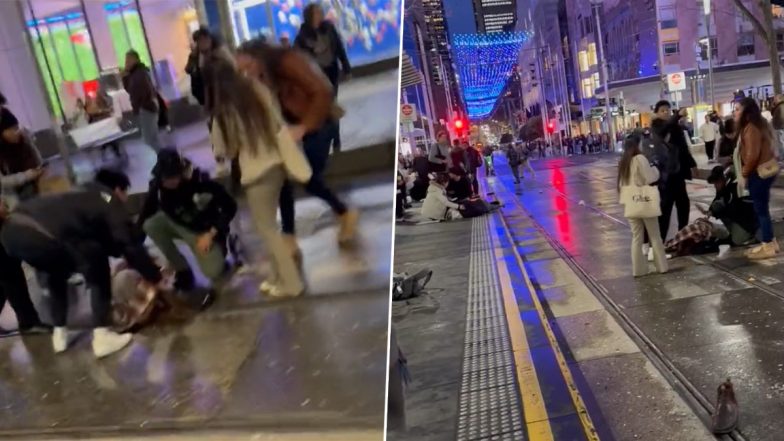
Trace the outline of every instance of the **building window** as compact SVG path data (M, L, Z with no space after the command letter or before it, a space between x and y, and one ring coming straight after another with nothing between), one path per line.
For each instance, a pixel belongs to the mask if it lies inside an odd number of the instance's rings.
M593 31L592 26L591 17L584 17L584 35L591 34Z
M590 66L594 66L598 64L597 52L596 45L595 43L590 43L588 46L588 61Z
M663 45L664 55L666 56L677 55L679 54L679 42L675 41L673 42L665 42Z
M592 74L591 78L593 90L594 90L600 87L600 80L599 73L597 72Z
M594 90L593 85L591 78L587 78L582 80L582 94L583 98L592 98L594 94Z
M755 50L754 33L744 33L739 36L738 41L738 47L737 54L740 58L740 56L747 56L755 54Z
M578 59L580 70L581 72L585 72L589 70L588 55L589 54L585 51L580 51L578 54Z
M661 29L670 29L677 28L678 24L677 18L676 11L674 7L664 7L660 9L660 23Z
M777 32L776 36L776 40L777 50L780 52L784 51L784 33L780 32Z

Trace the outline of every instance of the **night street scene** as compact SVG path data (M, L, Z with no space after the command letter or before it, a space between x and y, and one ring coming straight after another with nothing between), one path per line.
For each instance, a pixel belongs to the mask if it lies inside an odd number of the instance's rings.
M397 0L354 1L172 0L1 0L0 5L0 393L0 440L44 440L383 441L387 361L397 105L402 3Z
M766 0L410 0L404 13L390 361L400 368L389 377L387 441L488 440L616 440L620 441L781 440L784 432L784 260L776 237L784 234L784 184L780 172L784 135L781 55L784 51L784 4Z

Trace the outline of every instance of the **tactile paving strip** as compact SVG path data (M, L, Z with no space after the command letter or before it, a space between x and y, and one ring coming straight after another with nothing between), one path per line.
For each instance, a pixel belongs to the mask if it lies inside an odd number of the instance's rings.
M525 440L524 422L513 357L500 286L498 281L488 223L488 216L473 219L469 275L468 301L466 323L465 345L460 392L457 434L457 441L491 440L506 441L516 441Z

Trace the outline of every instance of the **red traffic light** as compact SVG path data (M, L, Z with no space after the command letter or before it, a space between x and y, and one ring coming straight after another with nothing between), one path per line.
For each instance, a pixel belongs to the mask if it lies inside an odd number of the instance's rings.
M457 129L462 129L463 127L463 121L460 119L456 119L454 123L454 127Z
M554 121L548 121L547 125L547 129L548 133L552 134L555 130L555 125Z

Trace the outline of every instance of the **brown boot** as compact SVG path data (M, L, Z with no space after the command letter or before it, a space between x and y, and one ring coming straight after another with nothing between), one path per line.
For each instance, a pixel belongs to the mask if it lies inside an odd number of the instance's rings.
M756 247L747 253L747 257L751 260L761 260L771 258L776 256L777 252L774 242L768 242Z
M359 219L359 211L351 209L340 216L339 221L340 225L339 229L338 238L339 245L344 246L350 244L355 239L357 226Z
M718 387L717 399L712 420L712 432L715 434L726 434L734 431L737 427L739 416L739 407L734 393L734 389L730 379L728 379Z

